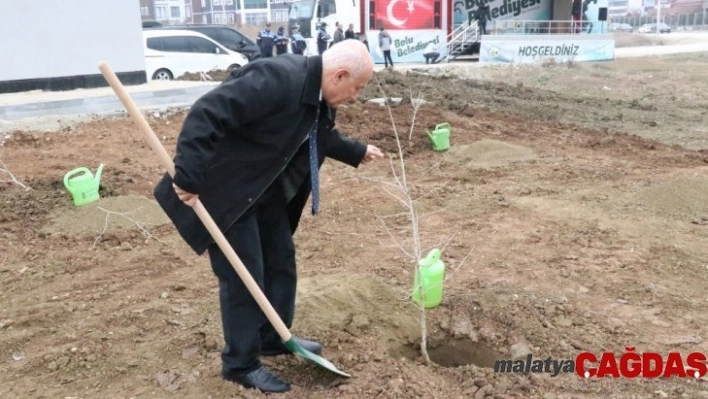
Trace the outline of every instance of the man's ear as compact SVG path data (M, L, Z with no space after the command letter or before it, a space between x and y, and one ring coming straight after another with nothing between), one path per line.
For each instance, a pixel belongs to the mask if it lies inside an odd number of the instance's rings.
M350 74L348 70L344 69L339 69L335 74L335 82L338 83L347 78Z

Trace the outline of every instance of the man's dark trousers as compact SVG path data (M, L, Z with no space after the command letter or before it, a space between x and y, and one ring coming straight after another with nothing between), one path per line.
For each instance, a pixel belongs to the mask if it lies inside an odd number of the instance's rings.
M295 249L285 203L285 199L280 183L276 180L257 202L225 232L225 237L262 290L287 327L291 327L294 313L296 281ZM222 353L223 373L247 373L261 366L258 358L261 343L278 343L280 339L233 267L217 245L213 244L208 250L213 270L219 281L219 293L225 346Z

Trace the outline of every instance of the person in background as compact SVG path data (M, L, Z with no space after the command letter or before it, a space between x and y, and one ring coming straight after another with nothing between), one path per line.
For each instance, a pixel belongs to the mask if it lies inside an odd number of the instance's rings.
M393 66L393 62L391 56L391 52L392 38L384 27L380 27L380 32L378 37L379 43L379 47L382 51L385 64L385 67L388 68L389 62L392 68Z
M336 24L336 28L334 34L332 42L332 45L336 44L344 40L345 40L345 38L341 23L337 22Z
M327 25L326 22L321 22L320 27L317 33L317 41L318 53L321 55L327 50L328 43L331 39L330 35L327 33L326 29Z
M480 31L480 34L485 35L487 34L486 27L487 22L489 18L490 12L488 4L483 0L482 0L476 14L478 22L478 26Z
M424 50L423 55L425 58L425 63L428 64L434 64L438 62L437 59L440 55L440 54L436 46L433 42L430 42L426 47Z
M258 33L257 39L256 41L261 51L261 57L265 58L273 56L273 49L276 38L276 33L271 31L271 23L266 21L266 27Z
M219 227L227 240L287 327L291 328L294 316L297 281L296 252L293 238L305 206L311 197L313 216L319 209L319 170L327 157L354 167L385 157L378 147L345 137L335 126L337 106L356 99L372 78L374 62L364 45L357 41L344 41L321 56L305 57L289 54L257 61L232 71L223 83L205 94L193 104L185 118L176 144L174 177L165 173L154 189L155 198L191 249L200 255L208 251L211 268L218 281L221 319L225 344L221 355L223 379L264 392L284 392L290 390L290 384L261 363L260 356L293 355L286 347L229 261L191 208L199 200ZM301 347L315 354L322 354L323 346L317 342L293 337Z
M299 33L299 29L296 27L294 27L292 32L291 39L291 49L294 54L304 55L305 50L307 46L307 43L304 37Z
M345 34L345 39L355 39L354 26L354 25L350 23L347 30L343 33Z
M285 33L285 29L282 25L278 29L274 43L275 45L277 55L281 55L287 53L288 44L289 40Z

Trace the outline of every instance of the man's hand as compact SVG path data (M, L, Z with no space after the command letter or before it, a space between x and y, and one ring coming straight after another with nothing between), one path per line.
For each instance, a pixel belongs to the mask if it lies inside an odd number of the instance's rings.
M174 187L176 193L180 200L184 202L187 206L193 207L198 199L198 195L186 192L173 183L173 189Z
M384 154L375 146L371 145L367 145L367 150L365 155L361 162L362 164L366 164L376 159L382 159L384 158Z

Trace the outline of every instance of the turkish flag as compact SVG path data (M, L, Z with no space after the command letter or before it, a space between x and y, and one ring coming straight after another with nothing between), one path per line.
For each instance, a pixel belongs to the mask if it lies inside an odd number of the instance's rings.
M376 3L375 8L376 18L380 24L377 28L382 26L386 29L395 30L434 29L434 0L375 0Z

